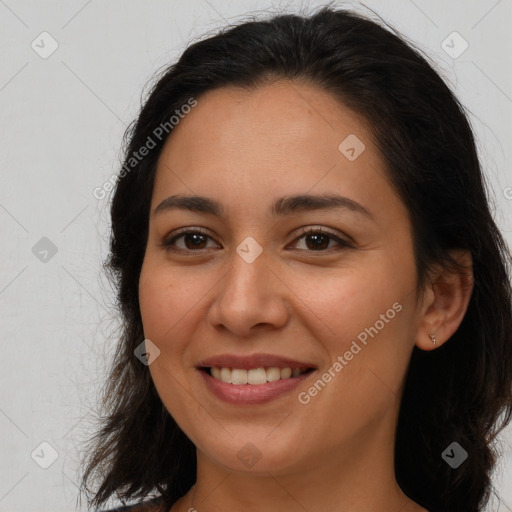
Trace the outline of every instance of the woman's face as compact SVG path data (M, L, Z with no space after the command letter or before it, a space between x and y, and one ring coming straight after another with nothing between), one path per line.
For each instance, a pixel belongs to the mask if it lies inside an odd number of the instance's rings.
M362 119L325 92L309 85L283 80L249 91L231 87L207 92L173 130L159 159L152 199L148 241L139 284L140 304L145 336L161 351L148 367L165 407L209 462L229 469L284 474L336 457L337 464L352 460L361 449L391 450L404 377L420 324L411 228L406 209L388 181L381 158Z

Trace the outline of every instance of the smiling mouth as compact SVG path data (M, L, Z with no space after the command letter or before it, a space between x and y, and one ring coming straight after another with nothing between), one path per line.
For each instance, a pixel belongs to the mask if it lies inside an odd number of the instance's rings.
M200 369L215 379L224 383L236 385L243 385L247 384L256 386L280 380L289 380L311 372L314 368L293 368L287 367L263 367L248 369L243 369L223 367L201 367Z

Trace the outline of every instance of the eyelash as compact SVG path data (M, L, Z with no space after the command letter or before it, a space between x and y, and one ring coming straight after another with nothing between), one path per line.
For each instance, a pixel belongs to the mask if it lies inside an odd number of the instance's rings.
M200 228L184 228L177 232L170 238L164 241L161 245L166 251L170 251L178 253L189 253L200 252L206 249L187 249L175 248L174 244L176 240L188 234L199 234L212 239L212 238L207 232ZM342 250L346 248L353 248L353 246L348 242L340 238L329 231L322 228L309 228L300 233L300 235L293 240L295 242L304 237L315 234L326 236L335 241L341 246L337 250ZM317 251L313 250L303 250L307 252L331 252L332 248L330 249L321 249Z

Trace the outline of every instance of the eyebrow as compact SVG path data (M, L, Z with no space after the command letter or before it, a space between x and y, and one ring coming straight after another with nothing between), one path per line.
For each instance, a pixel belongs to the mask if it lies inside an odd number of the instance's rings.
M359 213L373 219L373 215L363 206L357 202L349 198L335 194L321 194L317 195L305 194L287 196L279 198L273 203L271 210L272 215L277 217L285 216L297 212L320 210L329 210L344 209ZM155 215L175 209L180 209L212 215L225 219L226 214L222 204L210 198L202 196L192 196L174 195L166 198L155 208L153 214Z

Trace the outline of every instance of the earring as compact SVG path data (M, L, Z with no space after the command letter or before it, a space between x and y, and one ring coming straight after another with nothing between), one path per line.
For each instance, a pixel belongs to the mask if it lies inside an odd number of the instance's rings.
M436 344L436 340L435 335L430 334L430 336L435 346Z

